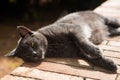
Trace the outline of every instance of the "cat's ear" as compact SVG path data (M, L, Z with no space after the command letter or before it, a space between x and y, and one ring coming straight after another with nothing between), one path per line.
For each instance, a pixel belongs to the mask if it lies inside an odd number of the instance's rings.
M15 54L16 48L12 50L12 51L5 55L7 57L11 57L15 56Z
M33 34L32 30L31 30L28 28L24 26L17 26L17 30L21 37L23 37L27 34Z

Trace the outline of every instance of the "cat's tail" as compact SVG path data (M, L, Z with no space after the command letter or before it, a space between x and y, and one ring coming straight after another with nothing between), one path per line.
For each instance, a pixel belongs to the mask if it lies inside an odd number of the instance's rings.
M109 36L112 37L116 36L120 36L120 21L116 19L112 18L105 18L105 23L108 27L108 30L110 34Z
M105 24L110 26L116 28L120 27L120 21L118 19L112 18L107 18L109 17L105 18Z

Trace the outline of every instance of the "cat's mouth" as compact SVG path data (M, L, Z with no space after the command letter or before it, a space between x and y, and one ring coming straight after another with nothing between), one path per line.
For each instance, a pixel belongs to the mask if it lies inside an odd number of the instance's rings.
M24 56L26 57L21 57L24 61L31 62L37 62L42 61L42 56Z

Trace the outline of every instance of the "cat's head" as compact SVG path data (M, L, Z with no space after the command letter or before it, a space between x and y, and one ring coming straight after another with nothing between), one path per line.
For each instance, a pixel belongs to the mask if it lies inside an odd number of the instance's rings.
M34 61L32 62L36 61L39 61L43 59L44 59L46 51L48 45L47 40L45 37L45 36L38 32L35 32L26 27L22 26L18 26L17 29L18 32L20 36L20 41L19 39L18 44L16 48L6 55L7 56L16 56L21 58L26 61Z

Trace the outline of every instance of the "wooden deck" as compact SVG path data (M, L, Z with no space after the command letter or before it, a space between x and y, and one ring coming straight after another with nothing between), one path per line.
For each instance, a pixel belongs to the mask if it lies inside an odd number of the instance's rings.
M3 80L120 80L120 35L119 37L111 38L105 41L100 45L99 45L104 51L104 55L108 58L113 59L116 64L118 65L118 69L116 74L113 74L101 69L94 66L90 65L86 62L84 60L78 59L61 58L57 59L53 58L46 59L41 63L25 63L21 66L17 68L9 74L0 79ZM96 12L100 14L105 16L119 18L120 16L120 0L108 0L100 6L94 10Z

